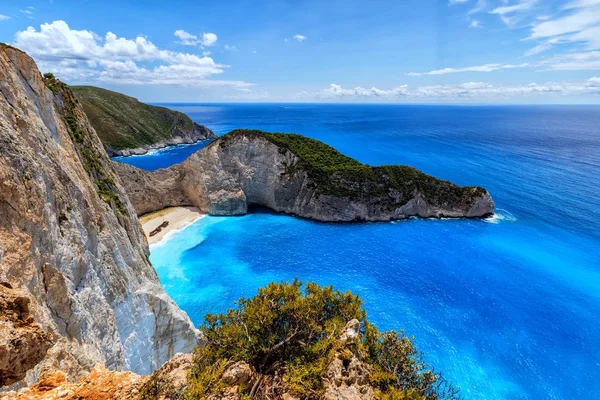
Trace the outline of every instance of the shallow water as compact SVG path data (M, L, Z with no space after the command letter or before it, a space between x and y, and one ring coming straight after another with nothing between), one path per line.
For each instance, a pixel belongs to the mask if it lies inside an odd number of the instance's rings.
M467 399L597 399L600 395L600 235L597 229L600 221L600 108L575 106L517 107L383 106L357 105L260 105L171 105L221 134L238 126L301 133L321 140L370 165L396 163L409 164L431 174L462 184L486 186L499 208L496 216L487 220L412 220L392 223L332 224L318 223L258 210L244 217L206 217L152 250L151 260L168 292L198 325L206 312L222 312L241 296L252 296L259 286L296 277L351 290L362 296L370 319L383 329L405 329L426 353L426 358L460 388Z

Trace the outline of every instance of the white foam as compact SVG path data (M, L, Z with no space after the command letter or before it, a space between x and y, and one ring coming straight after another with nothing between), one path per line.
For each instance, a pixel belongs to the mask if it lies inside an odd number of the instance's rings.
M488 223L497 224L501 222L513 222L517 220L517 219L513 214L506 210L502 209L497 209L495 213L491 216L482 220Z

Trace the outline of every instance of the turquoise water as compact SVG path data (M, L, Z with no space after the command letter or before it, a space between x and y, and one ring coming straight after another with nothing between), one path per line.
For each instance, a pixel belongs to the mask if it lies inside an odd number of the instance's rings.
M436 176L459 183L488 187L499 208L496 217L486 220L412 220L392 223L324 224L278 215L259 209L244 217L206 217L151 250L151 260L168 292L198 325L205 313L223 311L241 296L252 296L258 287L272 281L292 280L295 276L361 294L370 319L382 329L405 329L426 353L426 358L460 388L467 399L600 399L600 189L600 107L483 107L326 105L290 105L283 107L264 105L171 105L221 134L237 126L301 133L324 141L367 164L401 163L412 165Z

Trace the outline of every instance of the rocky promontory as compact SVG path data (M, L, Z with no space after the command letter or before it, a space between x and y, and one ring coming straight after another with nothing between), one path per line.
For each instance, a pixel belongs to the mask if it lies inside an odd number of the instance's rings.
M181 164L152 172L144 171L125 164L115 163L115 169L120 176L131 201L139 215L171 206L192 205L211 215L239 215L247 213L250 206L264 206L276 211L320 221L383 221L398 220L416 216L426 218L478 218L492 215L494 204L488 192L480 187L461 187L446 181L437 179L411 167L396 165L371 167L344 155L324 143L299 135L235 129L194 154Z
M127 156L144 154L153 149L158 149L174 145L195 143L201 140L213 139L218 136L210 129L194 122L184 113L163 107L143 103L132 97L119 93L101 88L90 86L73 86L71 88L77 99L81 104L90 122L104 145L109 156Z

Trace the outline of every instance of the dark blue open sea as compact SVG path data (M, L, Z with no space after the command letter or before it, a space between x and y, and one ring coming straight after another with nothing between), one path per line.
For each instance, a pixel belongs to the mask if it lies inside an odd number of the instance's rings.
M486 186L497 204L497 215L487 220L413 220L392 223L324 224L260 211L241 217L205 217L152 249L151 259L168 293L190 316L196 325L202 323L204 313L223 311L241 296L252 296L257 288L271 282L298 278L353 291L362 297L370 319L382 329L402 329L415 337L427 360L444 372L468 399L600 399L600 106L466 106L352 105L212 105L170 104L221 135L237 127L300 133L323 141L366 164L409 164L435 176L464 185ZM202 144L173 148L125 161L150 169L178 163Z

